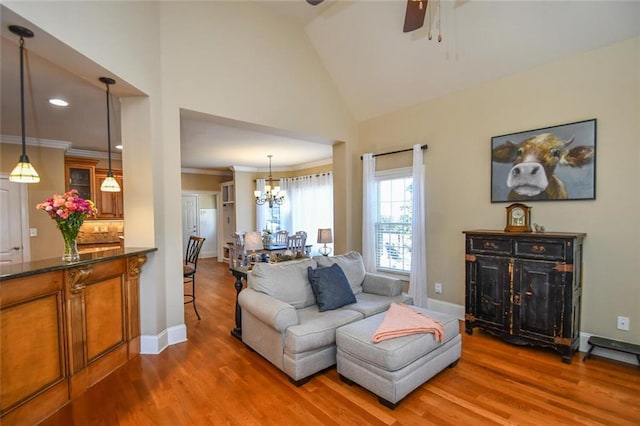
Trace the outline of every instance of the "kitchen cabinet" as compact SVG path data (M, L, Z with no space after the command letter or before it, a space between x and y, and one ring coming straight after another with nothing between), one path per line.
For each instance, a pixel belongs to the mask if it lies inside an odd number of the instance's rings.
M122 172L118 170L112 170L113 175L120 186L121 190L120 192L103 192L99 190L102 183L107 178L108 169L102 169L96 168L95 171L96 193L94 200L98 212L96 219L124 219L123 197L124 187L123 183Z
M140 353L140 273L148 253L156 251L154 247L82 254L78 262L69 263L56 259L18 264L0 265L0 323L2 327L0 338L0 422L3 426L37 424L69 402L82 396L84 392Z
M95 167L99 162L98 160L70 157L65 158L65 173L66 191L69 191L73 189L77 190L80 197L86 199L95 200Z
M100 191L100 187L107 175L109 169L97 168L99 160L73 157L67 157L65 160L65 172L66 192L76 188L80 197L85 199L89 199L94 202L98 212L95 219L124 219L123 194L124 189L122 171L120 170L112 170L114 177L118 182L121 188L121 192L113 193Z
M511 343L526 345L551 347L561 354L563 362L570 363L573 353L578 350L582 283L582 247L586 233L507 233L499 231L465 231L465 265L466 269L465 290L465 326L467 334L471 334L476 326Z

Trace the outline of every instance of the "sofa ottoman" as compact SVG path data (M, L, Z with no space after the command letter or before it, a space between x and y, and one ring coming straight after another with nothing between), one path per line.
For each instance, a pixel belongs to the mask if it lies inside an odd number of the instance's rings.
M441 322L444 328L443 342L438 342L432 333L423 333L393 338L375 344L372 340L386 313L384 312L338 328L336 332L337 358L337 370L342 380L350 384L355 383L377 395L381 404L393 409L401 399L447 367L454 367L461 355L461 338L458 319L451 315L419 308L413 308Z

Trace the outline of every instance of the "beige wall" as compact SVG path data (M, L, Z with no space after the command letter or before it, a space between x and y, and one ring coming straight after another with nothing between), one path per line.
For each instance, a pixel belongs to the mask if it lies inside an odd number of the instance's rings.
M193 192L204 191L220 191L220 185L222 182L226 182L230 180L229 176L216 175L192 173L181 173L181 187L182 191L189 191Z
M65 189L64 180L64 151L61 149L27 146L27 156L41 178L38 184L28 184L28 204L27 212L29 220L29 228L37 228L38 236L30 238L30 255L32 261L61 256L63 248L63 240L53 220L45 213L35 209L36 205L51 197L54 193L63 194ZM10 173L16 165L21 153L21 145L0 143L0 171Z
M639 192L640 130L640 39L636 38L516 74L401 111L361 123L357 173L362 173L359 157L363 152L382 152L426 142L430 147L424 155L426 167L428 258L428 291L430 297L460 305L464 304L464 239L461 231L471 229L504 229L506 203L490 203L490 143L493 136L593 118L597 119L597 136L596 201L532 202L532 221L544 225L548 231L587 232L584 249L584 285L582 309L582 331L628 341L640 341L640 249ZM628 316L631 320L630 333L616 330L616 315ZM354 216L351 229L355 241L361 241L360 214ZM361 204L361 177L352 189ZM443 294L435 294L433 288L435 282L443 283Z

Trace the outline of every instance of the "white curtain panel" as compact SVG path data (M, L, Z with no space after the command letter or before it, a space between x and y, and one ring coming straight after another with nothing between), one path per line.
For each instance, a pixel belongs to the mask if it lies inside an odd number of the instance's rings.
M267 228L267 221L269 217L268 208L268 203L261 205L256 205L256 230L260 232ZM265 192L265 179L256 179L256 190L260 190L263 196Z
M363 154L363 226L362 231L363 239L362 243L363 251L362 255L364 263L365 271L376 273L376 256L375 233L375 225L377 218L377 188L375 176L375 172L376 164L374 155L370 153Z
M323 174L280 179L281 190L286 191L285 203L281 207L281 226L291 234L300 231L305 231L307 235L307 244L313 244L312 251L316 251L319 247L316 242L317 228L333 228L333 177L331 173L323 173Z
M426 247L425 182L425 168L423 162L423 151L420 144L416 144L413 148L413 165L412 169L413 187L412 236L411 268L409 286L409 295L413 297L415 306L426 308L428 303L427 290Z

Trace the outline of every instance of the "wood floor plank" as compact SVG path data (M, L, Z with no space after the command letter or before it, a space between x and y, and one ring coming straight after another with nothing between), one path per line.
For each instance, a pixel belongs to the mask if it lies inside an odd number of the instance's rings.
M198 321L191 305L184 305L188 341L168 347L159 355L140 355L91 388L83 395L44 421L43 425L85 426L104 425L142 426L209 425L518 425L640 425L640 368L595 356L583 363L581 354L575 355L570 365L562 363L560 355L552 350L511 345L478 330L472 335L463 334L462 358L456 367L445 370L404 398L394 411L378 403L376 396L357 385L350 386L342 382L333 367L319 374L302 387L291 385L287 376L229 334L234 325L235 294L234 281L226 265L213 259L200 259L197 275L197 301L202 320Z

